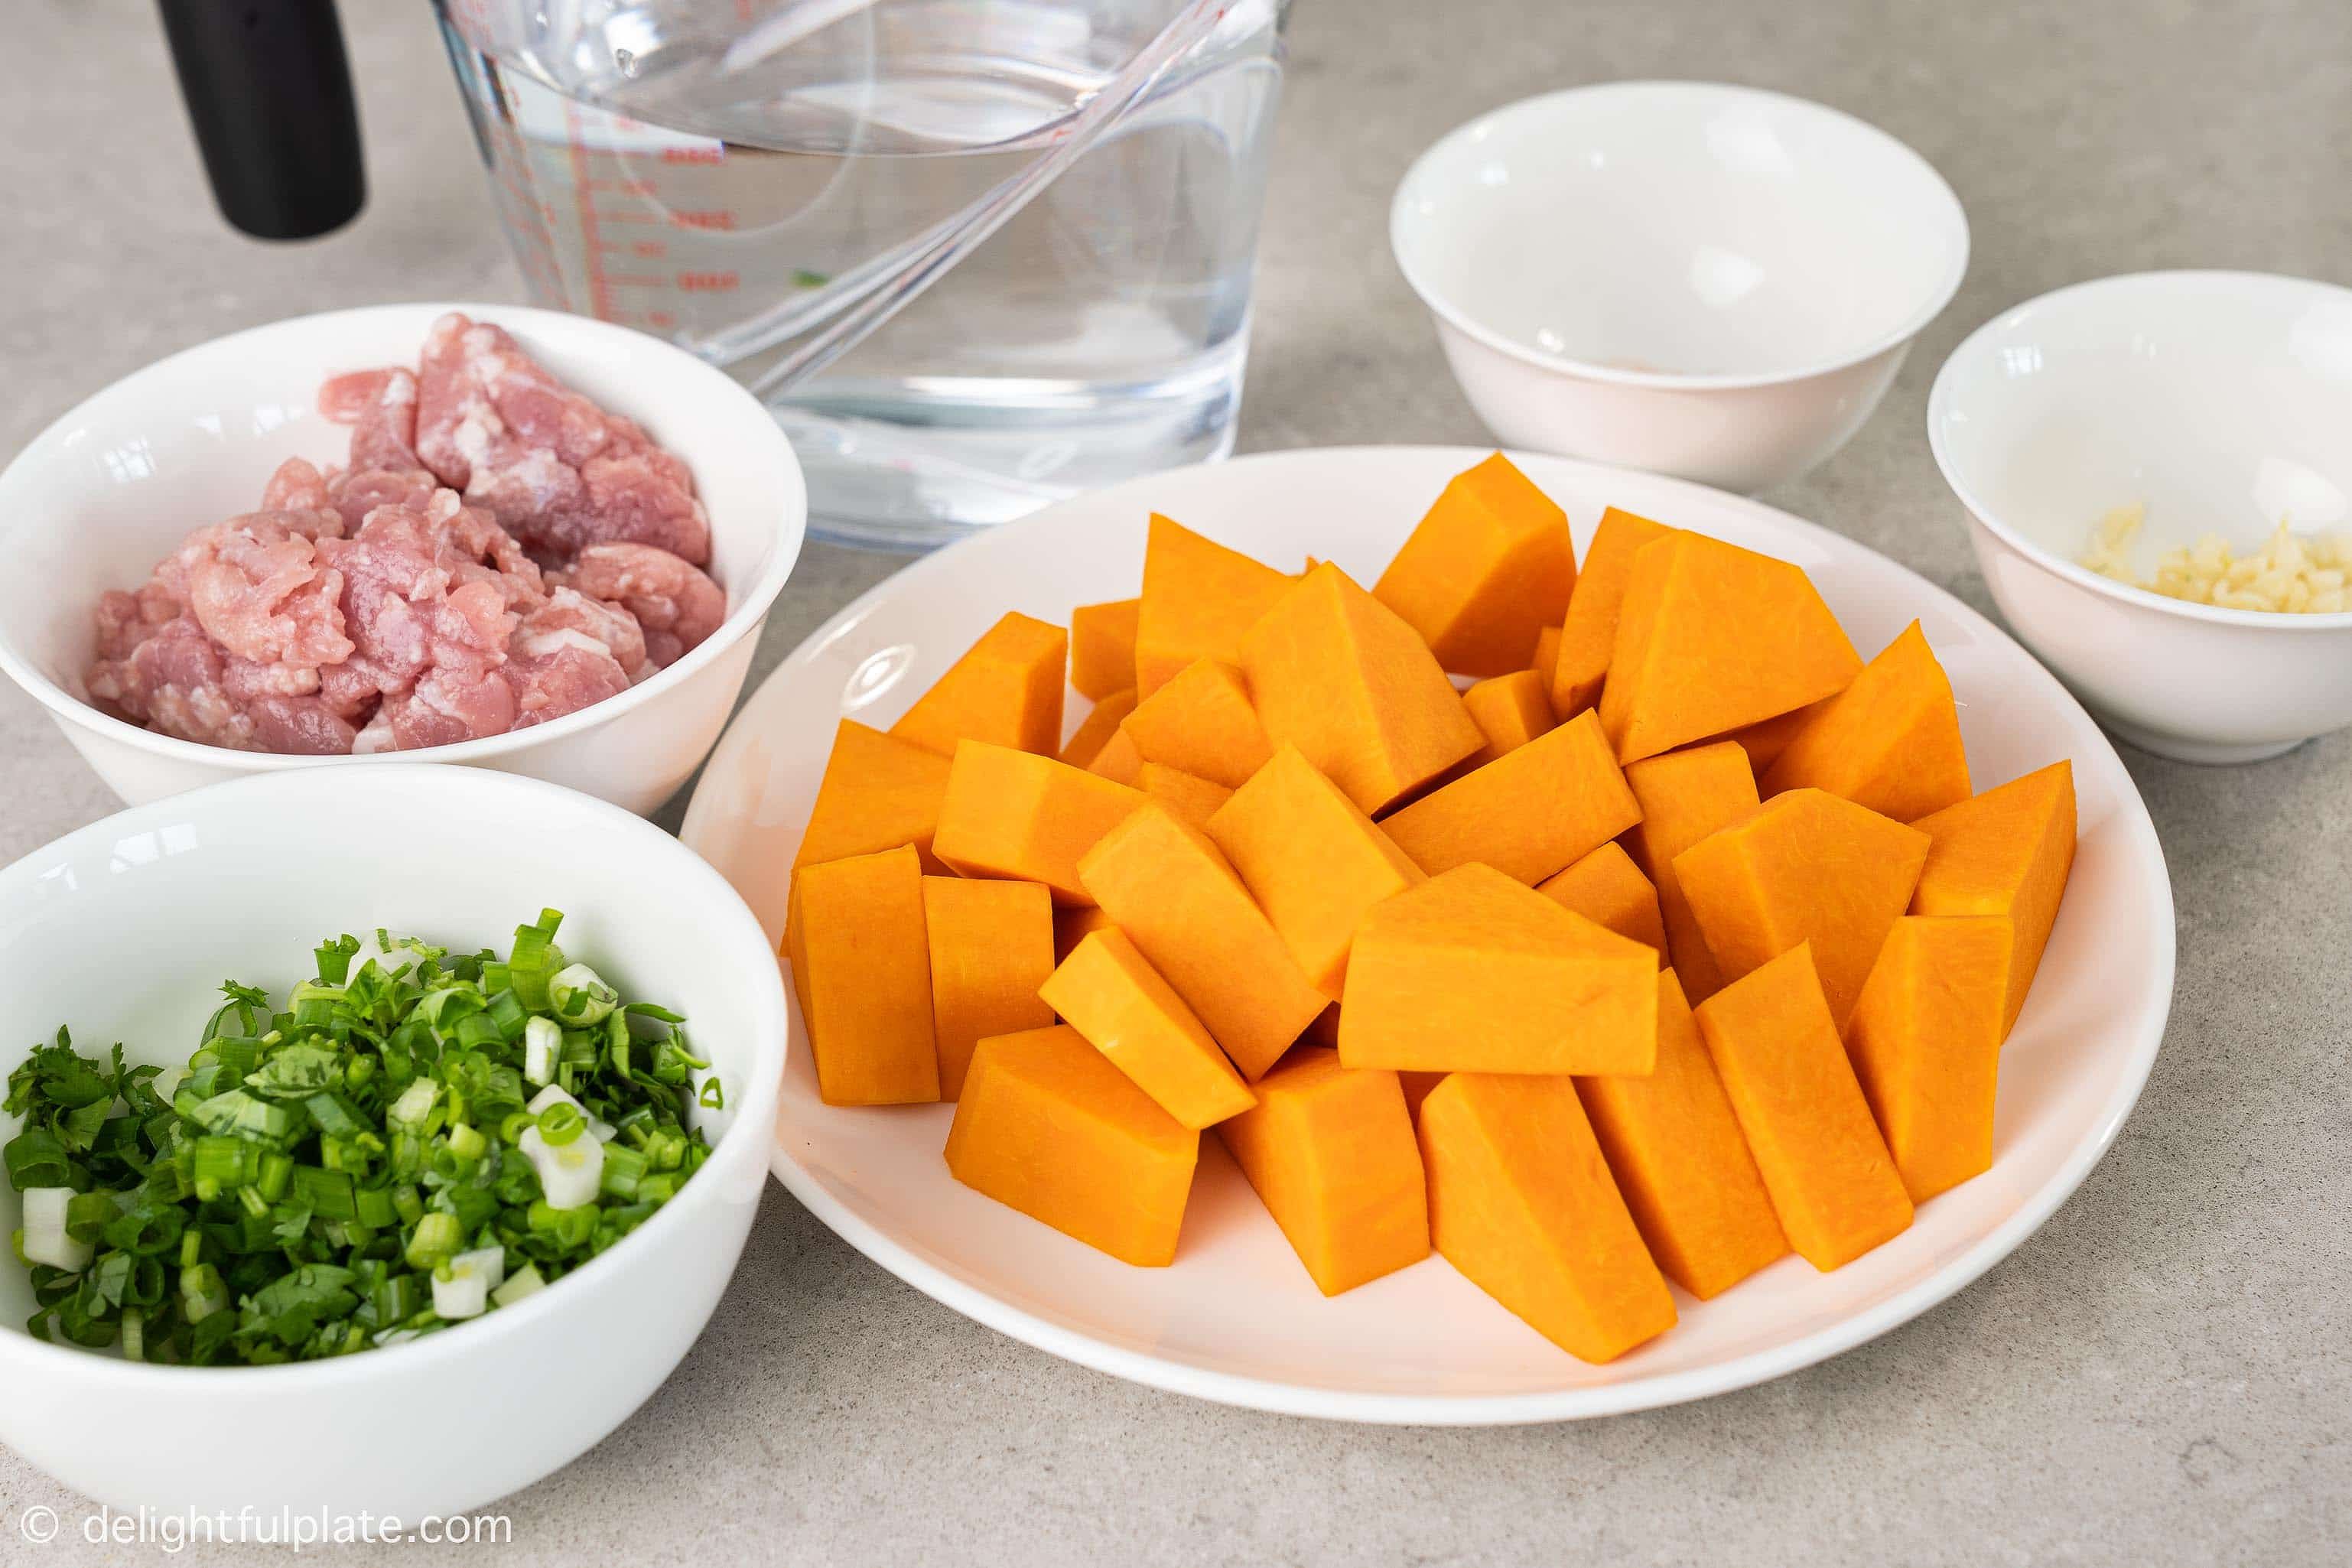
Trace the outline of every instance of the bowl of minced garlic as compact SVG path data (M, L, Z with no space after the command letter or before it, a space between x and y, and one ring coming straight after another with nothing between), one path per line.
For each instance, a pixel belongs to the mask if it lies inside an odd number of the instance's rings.
M2136 502L2111 510L2094 528L2089 545L2078 558L2080 564L2108 578L2162 596L2225 608L2285 614L2329 614L2352 610L2352 534L2296 534L2284 518L2262 545L2248 553L2237 553L2221 535L2206 532L2194 545L2171 549L2158 559L2153 578L2140 578L2130 563L2131 550L2147 519L2146 503Z

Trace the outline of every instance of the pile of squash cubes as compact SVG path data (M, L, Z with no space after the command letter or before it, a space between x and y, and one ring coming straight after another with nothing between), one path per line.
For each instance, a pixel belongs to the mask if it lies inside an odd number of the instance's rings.
M945 1159L961 1182L1132 1265L1174 1262L1203 1130L1220 1138L1325 1294L1342 1292L1437 1254L1551 1341L1585 1361L1608 1362L1675 1323L1669 1282L1707 1300L1792 1251L1828 1271L1903 1233L1918 1204L1990 1166L1997 1063L2054 921L2075 848L2074 787L2067 762L1973 794L1949 681L1916 623L1865 665L1801 569L1784 561L1612 509L1579 563L1564 512L1500 454L1454 479L1370 591L1328 562L1292 575L1153 516L1139 598L1076 607L1065 628L1007 614L886 732L844 720L795 861L785 944L824 1100L844 1107L956 1101ZM1094 708L1064 742L1065 673Z

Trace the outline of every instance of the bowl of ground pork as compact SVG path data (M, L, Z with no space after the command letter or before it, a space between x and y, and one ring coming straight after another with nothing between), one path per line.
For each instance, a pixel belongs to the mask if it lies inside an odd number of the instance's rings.
M756 398L680 348L609 323L517 307L425 304L374 307L285 321L190 349L120 381L57 420L0 473L0 668L41 702L108 785L133 804L218 780L273 769L403 760L474 763L541 777L648 813L677 789L714 743L745 678L761 625L797 558L805 526L805 488L789 444Z

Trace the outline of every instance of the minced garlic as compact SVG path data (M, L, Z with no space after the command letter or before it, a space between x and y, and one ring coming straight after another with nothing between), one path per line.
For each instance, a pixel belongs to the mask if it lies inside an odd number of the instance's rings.
M2154 580L2140 580L2129 565L2130 546L2147 517L2145 503L2135 503L2110 510L2096 526L2079 563L2116 581L2169 597L2223 607L2280 613L2320 614L2352 610L2352 536L2294 534L2284 519L2261 548L2249 555L2236 555L2220 535L2206 533L2193 548L2176 548L2158 558Z

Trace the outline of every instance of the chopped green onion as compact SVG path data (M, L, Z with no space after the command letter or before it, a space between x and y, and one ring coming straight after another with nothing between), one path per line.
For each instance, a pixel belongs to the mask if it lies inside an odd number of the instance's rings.
M616 992L585 963L573 963L553 974L547 983L551 1007L556 1017L566 1026L583 1028L602 1022L612 1014L620 1000Z
M586 1119L575 1102L563 1101L551 1105L539 1115L537 1125L542 1141L550 1146L560 1147L577 1140L586 1129Z
M411 1268L428 1270L455 1253L463 1241L462 1226L455 1215L431 1211L418 1221L404 1255Z
M546 1288L546 1282L535 1264L526 1264L489 1293L494 1305L500 1308L509 1307Z

